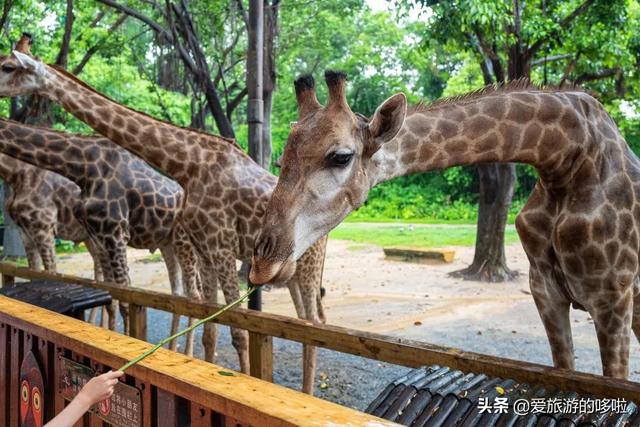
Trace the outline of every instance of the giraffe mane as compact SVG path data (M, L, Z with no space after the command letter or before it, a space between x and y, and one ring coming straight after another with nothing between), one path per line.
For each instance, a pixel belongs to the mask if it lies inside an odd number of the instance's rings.
M110 141L108 138L96 133L92 134L81 134L83 133L65 131L43 126L27 124L8 118L0 117L0 121L19 126L25 126L42 131L54 133L62 135L66 137L71 137L93 139L102 139Z
M408 107L408 114L420 113L450 105L475 100L489 95L501 93L508 93L520 91L545 91L549 92L568 91L577 91L586 92L586 90L573 82L569 82L558 85L541 85L533 83L529 78L520 78L508 82L491 84L467 93L443 98L430 102L425 102L422 100L415 104Z
M131 111L170 126L175 127L202 135L215 140L221 140L239 149L241 149L236 140L234 139L212 134L199 129L188 127L179 126L157 118L150 115L144 112L133 109L116 101L105 94L99 92L76 76L60 66L53 64L48 64L48 66L54 69L61 74L69 78L78 84L99 96L106 98L108 100L121 105L125 108Z

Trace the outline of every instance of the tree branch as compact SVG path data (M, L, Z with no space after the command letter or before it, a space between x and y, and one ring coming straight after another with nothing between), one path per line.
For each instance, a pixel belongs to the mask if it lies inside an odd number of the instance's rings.
M619 67L610 68L604 69L596 73L584 73L579 76L574 80L576 84L582 84L586 82L604 79L610 77L614 76L618 76L622 73L622 69Z
M60 50L56 59L55 64L66 68L67 64L73 25L75 17L73 11L73 0L67 0L66 3L67 4L65 22L64 33Z
M541 65L552 62L570 58L574 55L570 54L557 54L559 55L554 55L538 59L531 62L531 66Z
M173 38L171 34L163 27L158 23L152 19L141 13L124 5L122 5L112 0L96 0L99 2L116 9L123 13L136 19L146 24L154 30L160 37L164 38L167 43L173 44Z
M116 21L112 25L109 29L106 36L105 36L99 41L95 44L90 47L85 53L83 57L76 67L73 68L72 73L76 75L80 74L93 55L98 52L103 43L109 38L126 19L128 15L121 13Z
M578 16L582 14L593 4L595 0L585 0L582 4L575 9L568 15L558 24L557 28L564 29L568 27ZM556 36L558 34L559 30L556 29L545 36L541 38L532 44L525 54L527 59L532 58L542 46L546 42L551 38Z

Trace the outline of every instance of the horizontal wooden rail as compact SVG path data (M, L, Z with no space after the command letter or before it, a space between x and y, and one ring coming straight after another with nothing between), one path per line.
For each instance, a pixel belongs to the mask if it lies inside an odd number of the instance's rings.
M434 364L442 365L468 372L475 372L505 378L510 378L522 383L537 384L562 390L594 395L598 397L621 397L640 402L640 383L556 368L532 363L497 357L427 343L360 331L336 326L315 324L303 320L272 314L240 309L235 309L224 314L217 321L223 324L248 330L256 334L276 337L387 362L412 367ZM34 271L6 263L0 263L0 274L30 279L56 280L109 290L114 298L130 303L202 319L220 307L216 305L191 301L186 298L134 288L124 289L111 284L71 276Z
M241 374L221 375L226 369L161 348L151 356L127 370L127 374L141 381L150 383L159 389L184 398L198 405L233 418L244 425L263 426L393 426L397 424L332 403L297 392L293 390ZM103 365L117 368L127 361L149 349L151 345L137 339L121 335L96 326L9 298L0 296L0 324L6 324L83 356ZM8 358L9 354L1 354L0 358ZM17 387L15 392L17 397L19 393Z

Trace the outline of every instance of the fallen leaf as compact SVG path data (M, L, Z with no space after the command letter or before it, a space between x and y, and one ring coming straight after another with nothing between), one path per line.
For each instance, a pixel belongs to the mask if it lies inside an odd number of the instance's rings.
M231 372L225 371L218 371L219 375L224 376L235 376L235 374Z
M420 321L415 321L414 324L416 326L421 326L422 324L422 322Z
M319 387L319 388L323 390L328 388L328 384L324 382L322 382Z
M495 389L499 395L503 395L505 392L504 388L500 387L501 386L496 386Z
M325 381L328 377L328 374L324 372L321 372L319 376L319 377L321 381Z

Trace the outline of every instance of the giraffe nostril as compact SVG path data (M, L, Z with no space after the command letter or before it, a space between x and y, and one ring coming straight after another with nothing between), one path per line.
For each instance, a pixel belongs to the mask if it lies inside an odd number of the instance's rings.
M272 237L267 235L263 235L260 239L259 243L257 247L257 255L263 258L268 258L271 254L274 246Z

